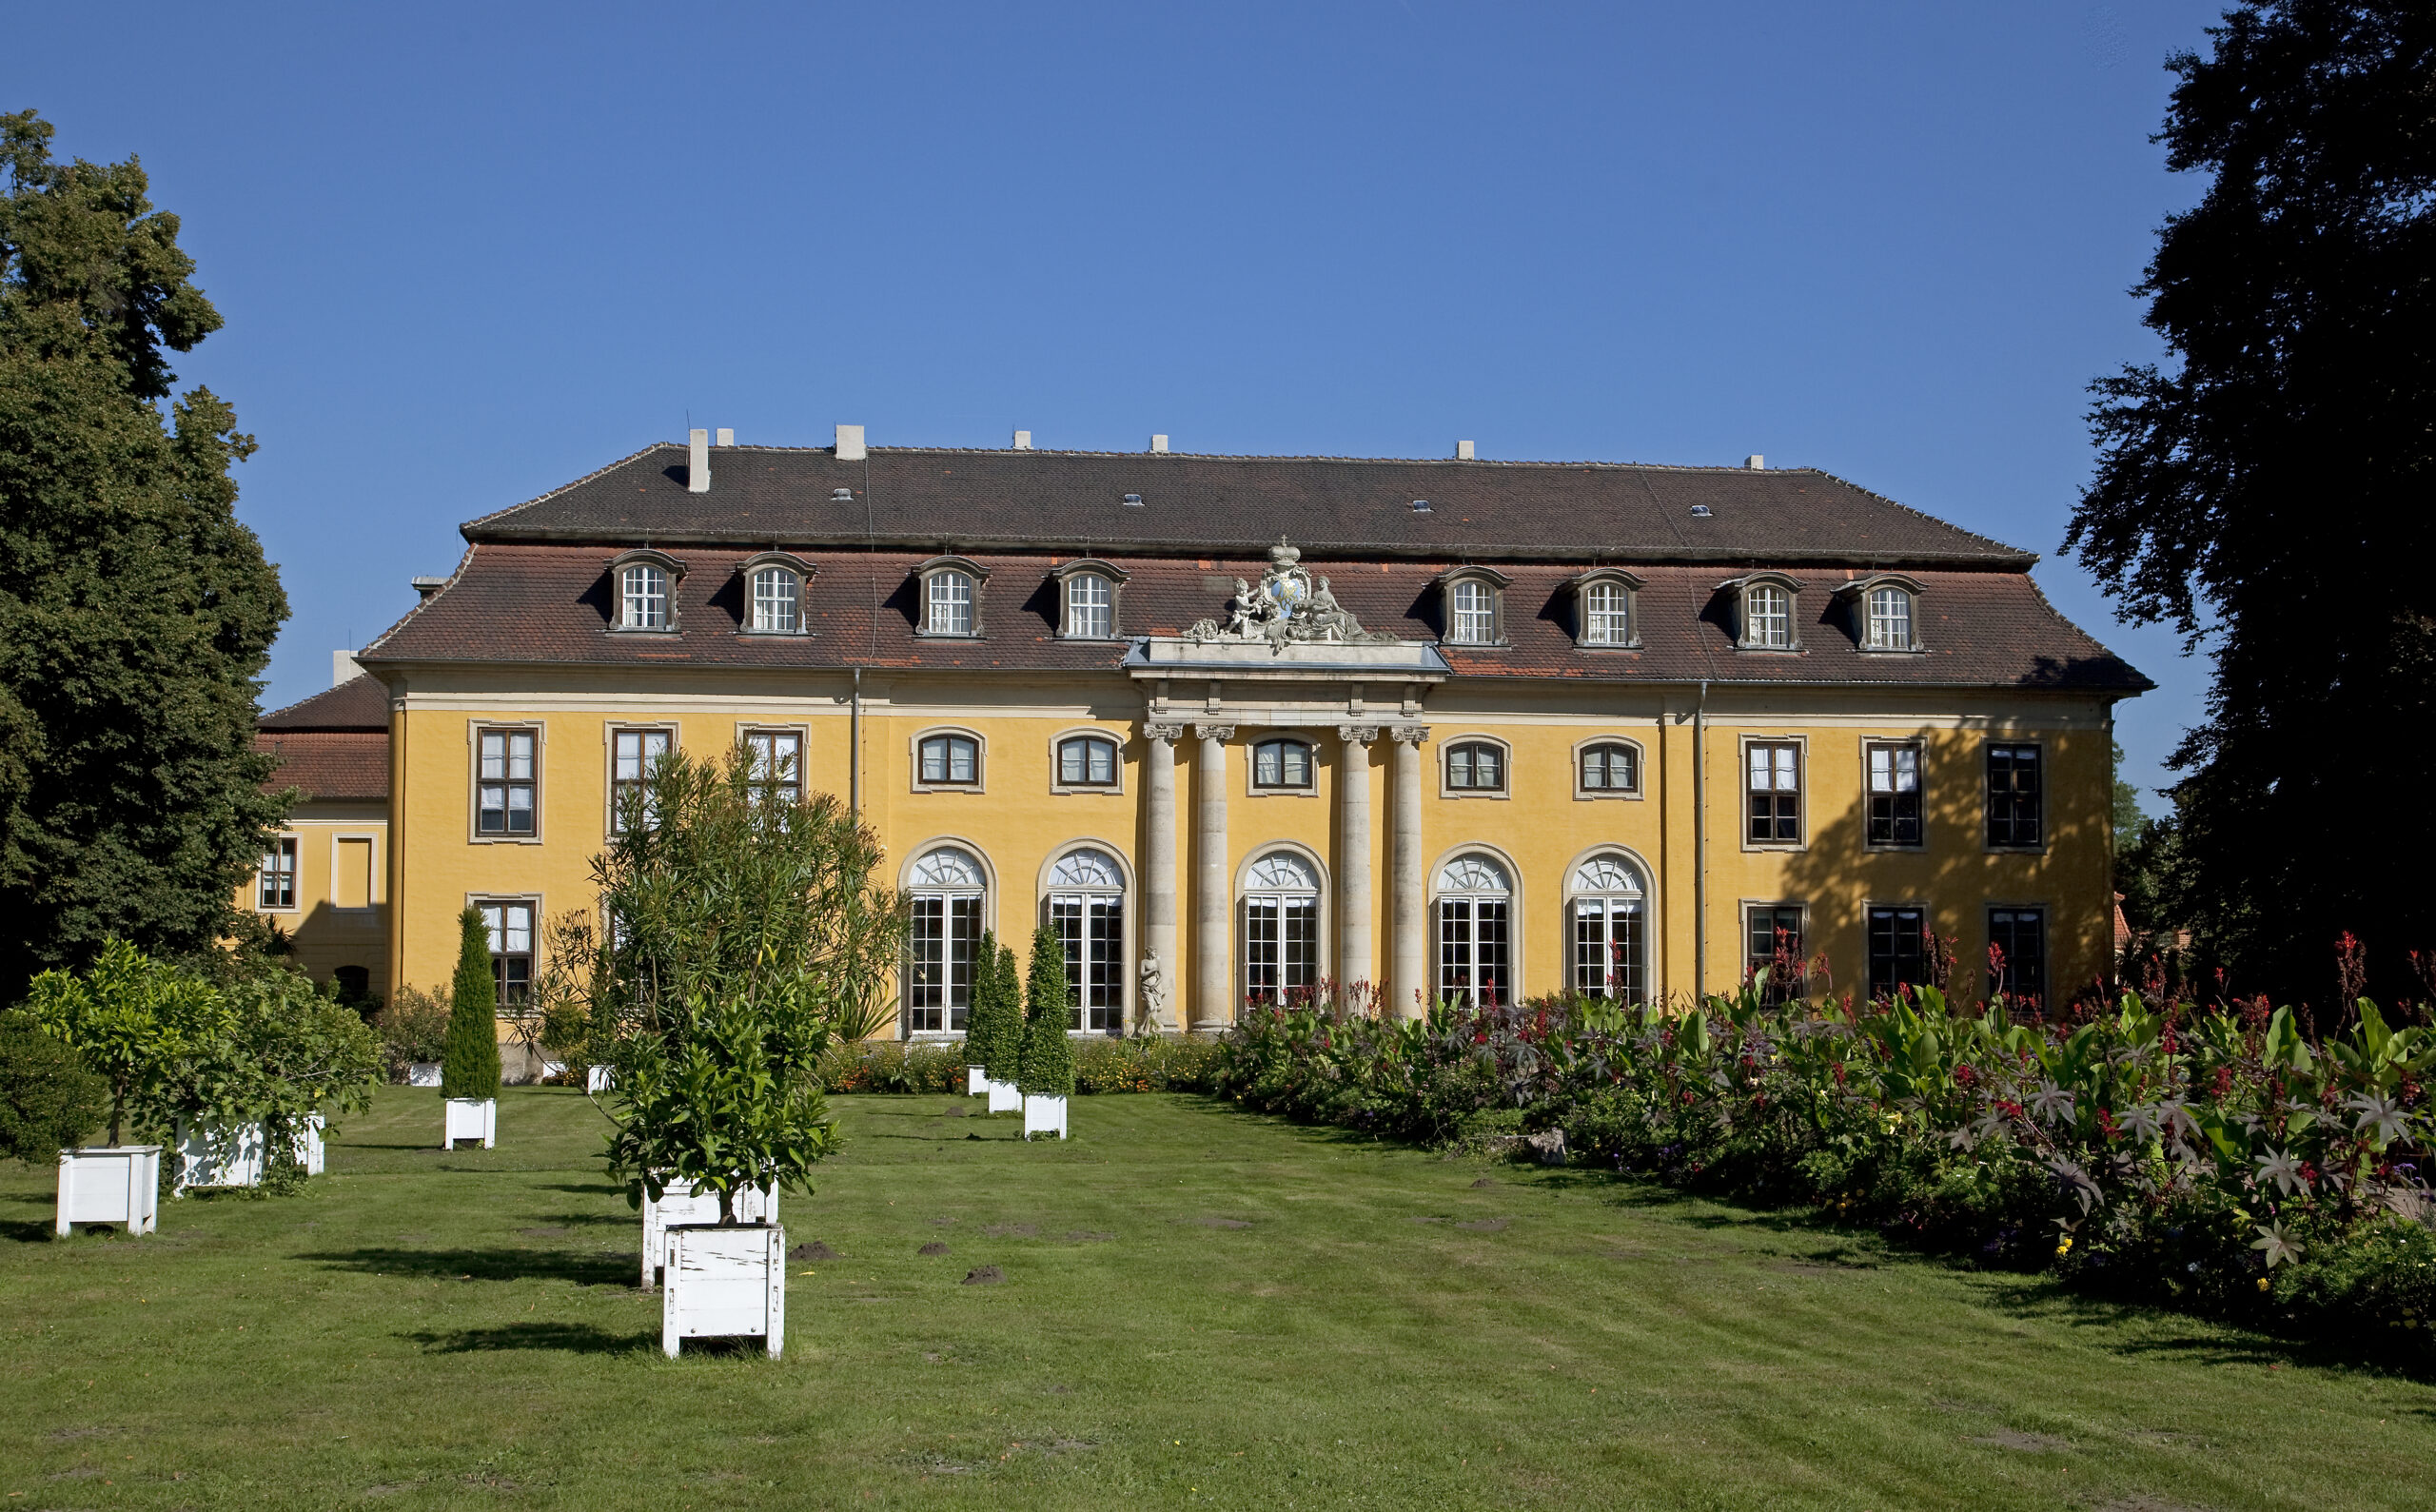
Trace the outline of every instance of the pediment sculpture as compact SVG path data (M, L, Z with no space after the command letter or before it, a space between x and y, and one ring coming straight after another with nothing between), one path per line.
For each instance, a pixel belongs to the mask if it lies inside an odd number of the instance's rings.
M1353 614L1336 601L1326 577L1316 579L1299 563L1300 551L1282 540L1268 551L1270 562L1257 586L1239 577L1224 619L1203 619L1187 630L1184 638L1193 643L1265 643L1276 652L1295 643L1398 644L1396 636L1364 630Z

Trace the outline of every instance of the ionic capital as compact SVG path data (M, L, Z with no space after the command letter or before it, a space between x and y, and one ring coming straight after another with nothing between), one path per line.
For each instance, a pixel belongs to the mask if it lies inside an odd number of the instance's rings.
M1144 738L1173 742L1179 740L1183 736L1185 726L1181 723L1146 722L1141 726Z
M1375 724L1348 724L1338 727L1338 734L1342 741L1350 744L1368 745L1378 737L1381 728Z
M1230 741L1235 737L1236 727L1230 724L1196 723L1194 727L1196 736L1201 739L1224 742Z
M1417 747L1428 739L1430 732L1428 727L1421 725L1395 725L1389 731L1391 738L1397 741L1410 743Z

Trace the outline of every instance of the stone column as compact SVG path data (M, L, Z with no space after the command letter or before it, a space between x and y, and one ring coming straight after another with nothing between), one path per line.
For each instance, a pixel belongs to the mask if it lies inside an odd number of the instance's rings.
M1146 790L1143 881L1142 946L1146 955L1158 962L1158 982L1165 1009L1156 1014L1159 1028L1182 1027L1180 986L1183 976L1177 946L1177 892L1174 773L1174 744L1183 735L1183 725L1146 722L1142 728L1146 742L1144 770Z
M1392 740L1392 890L1393 963L1389 985L1389 1010L1396 1017L1416 1017L1423 1011L1429 987L1425 896L1422 846L1423 777L1421 747L1430 734L1426 726L1398 724L1389 731Z
M1232 1010L1229 848L1228 832L1226 743L1235 736L1233 726L1197 723L1195 872L1195 963L1189 1022L1196 1031L1214 1032L1232 1023Z
M1341 752L1339 771L1340 827L1335 868L1339 884L1338 914L1339 932L1336 975L1343 984L1364 983L1379 988L1373 956L1371 831L1368 746L1378 736L1377 725L1350 724L1340 727Z

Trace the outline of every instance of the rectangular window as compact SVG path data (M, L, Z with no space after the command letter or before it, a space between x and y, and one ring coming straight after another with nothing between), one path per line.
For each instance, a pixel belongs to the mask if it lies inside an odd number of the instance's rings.
M1292 992L1313 987L1318 979L1319 911L1316 897L1252 895L1244 900L1245 993L1248 1001L1282 1002Z
M611 833L622 833L637 816L646 828L652 823L648 785L653 771L672 747L673 733L665 730L620 730L612 732L613 762Z
M1494 592L1487 584L1472 581L1464 581L1453 585L1453 641L1467 644L1489 644L1495 641Z
M771 800L791 804L800 800L802 790L802 733L790 730L749 730L742 736L748 752L751 800L756 803Z
M973 632L973 579L961 571L944 570L933 574L928 582L928 630L934 635L971 636Z
M487 929L498 1004L501 1010L521 1009L529 1004L533 963L533 904L525 900L485 900L477 904Z
M1627 592L1621 585L1611 583L1596 583L1584 592L1584 623L1582 638L1586 644L1621 646L1630 643L1630 632Z
M1750 905L1746 910L1746 975L1765 969L1769 973L1762 990L1762 997L1773 1004L1792 1000L1798 985L1795 975L1804 958L1804 910L1798 905Z
M914 1032L963 1031L967 1027L981 914L981 894L922 893L914 897L911 908L911 979L906 996L908 1029Z
M263 855L258 883L258 908L262 910L292 910L297 908L299 839L292 835L281 835Z
M2043 844L2041 748L2034 744L1991 744L1987 748L1988 785L1987 841L1989 847L2014 849L2037 848Z
M1079 574L1069 580L1069 635L1075 638L1105 638L1112 632L1112 593L1109 579L1092 574Z
M1061 893L1051 895L1051 918L1063 946L1067 978L1074 1002L1068 1028L1112 1033L1123 1029L1123 932L1121 896L1102 893Z
M1642 1001L1641 937L1639 900L1582 898L1573 903L1573 986L1582 996L1614 998L1633 1003Z
M1866 750L1868 768L1867 843L1873 847L1915 848L1922 844L1922 798L1920 783L1921 748L1915 743L1869 745Z
M1800 745L1791 741L1755 741L1746 745L1748 814L1746 839L1754 845L1798 844L1800 840Z
M1112 740L1092 736L1076 736L1061 742L1058 749L1059 781L1069 786L1113 786L1116 781L1116 745Z
M972 737L959 736L939 736L923 738L919 747L920 780L926 784L955 785L975 785L978 781L978 743Z
M2036 908L1992 908L1989 912L1990 958L1988 964L1991 995L2000 992L2015 1002L2035 1005L2045 997L2045 912Z
M1873 998L1893 994L1899 986L1920 986L1930 981L1926 912L1921 907L1870 907L1866 914L1868 991Z
M1253 782L1259 788L1304 790L1313 786L1310 746L1295 740L1271 740L1258 743L1254 749Z
M1439 901L1440 950L1439 996L1453 1001L1509 1003L1511 999L1508 902L1502 898L1444 897Z
M477 832L480 835L527 837L537 834L536 772L537 733L530 730L483 730L478 733L479 783Z

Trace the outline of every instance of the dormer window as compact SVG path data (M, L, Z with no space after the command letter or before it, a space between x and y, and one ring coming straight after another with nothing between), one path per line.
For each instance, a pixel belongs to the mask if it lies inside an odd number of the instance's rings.
M1839 593L1853 604L1856 636L1862 649L1873 652L1913 652L1922 649L1916 635L1919 584L1912 579L1880 574L1846 585Z
M1771 572L1753 575L1720 586L1737 594L1739 625L1738 647L1741 649L1788 651L1801 649L1796 629L1798 583L1783 574Z
M1483 568L1465 567L1447 573L1440 579L1445 606L1445 643L1468 646L1490 646L1503 644L1502 593L1510 580L1503 575Z
M1577 606L1577 643L1584 647L1631 648L1639 646L1633 603L1641 580L1631 574L1616 568L1601 568L1583 574L1573 580Z
M807 633L806 589L815 569L801 560L782 552L768 552L747 560L738 568L746 585L745 631L758 635L799 635Z
M1128 575L1110 563L1089 559L1066 563L1051 573L1061 583L1061 636L1068 639L1110 639L1116 636L1119 589Z
M926 637L972 638L980 636L979 592L988 576L987 571L965 558L937 558L919 568L922 609L919 633Z
M646 549L624 553L610 563L610 578L615 597L611 625L621 631L670 632L678 627L673 586L684 576L684 565L662 553Z

